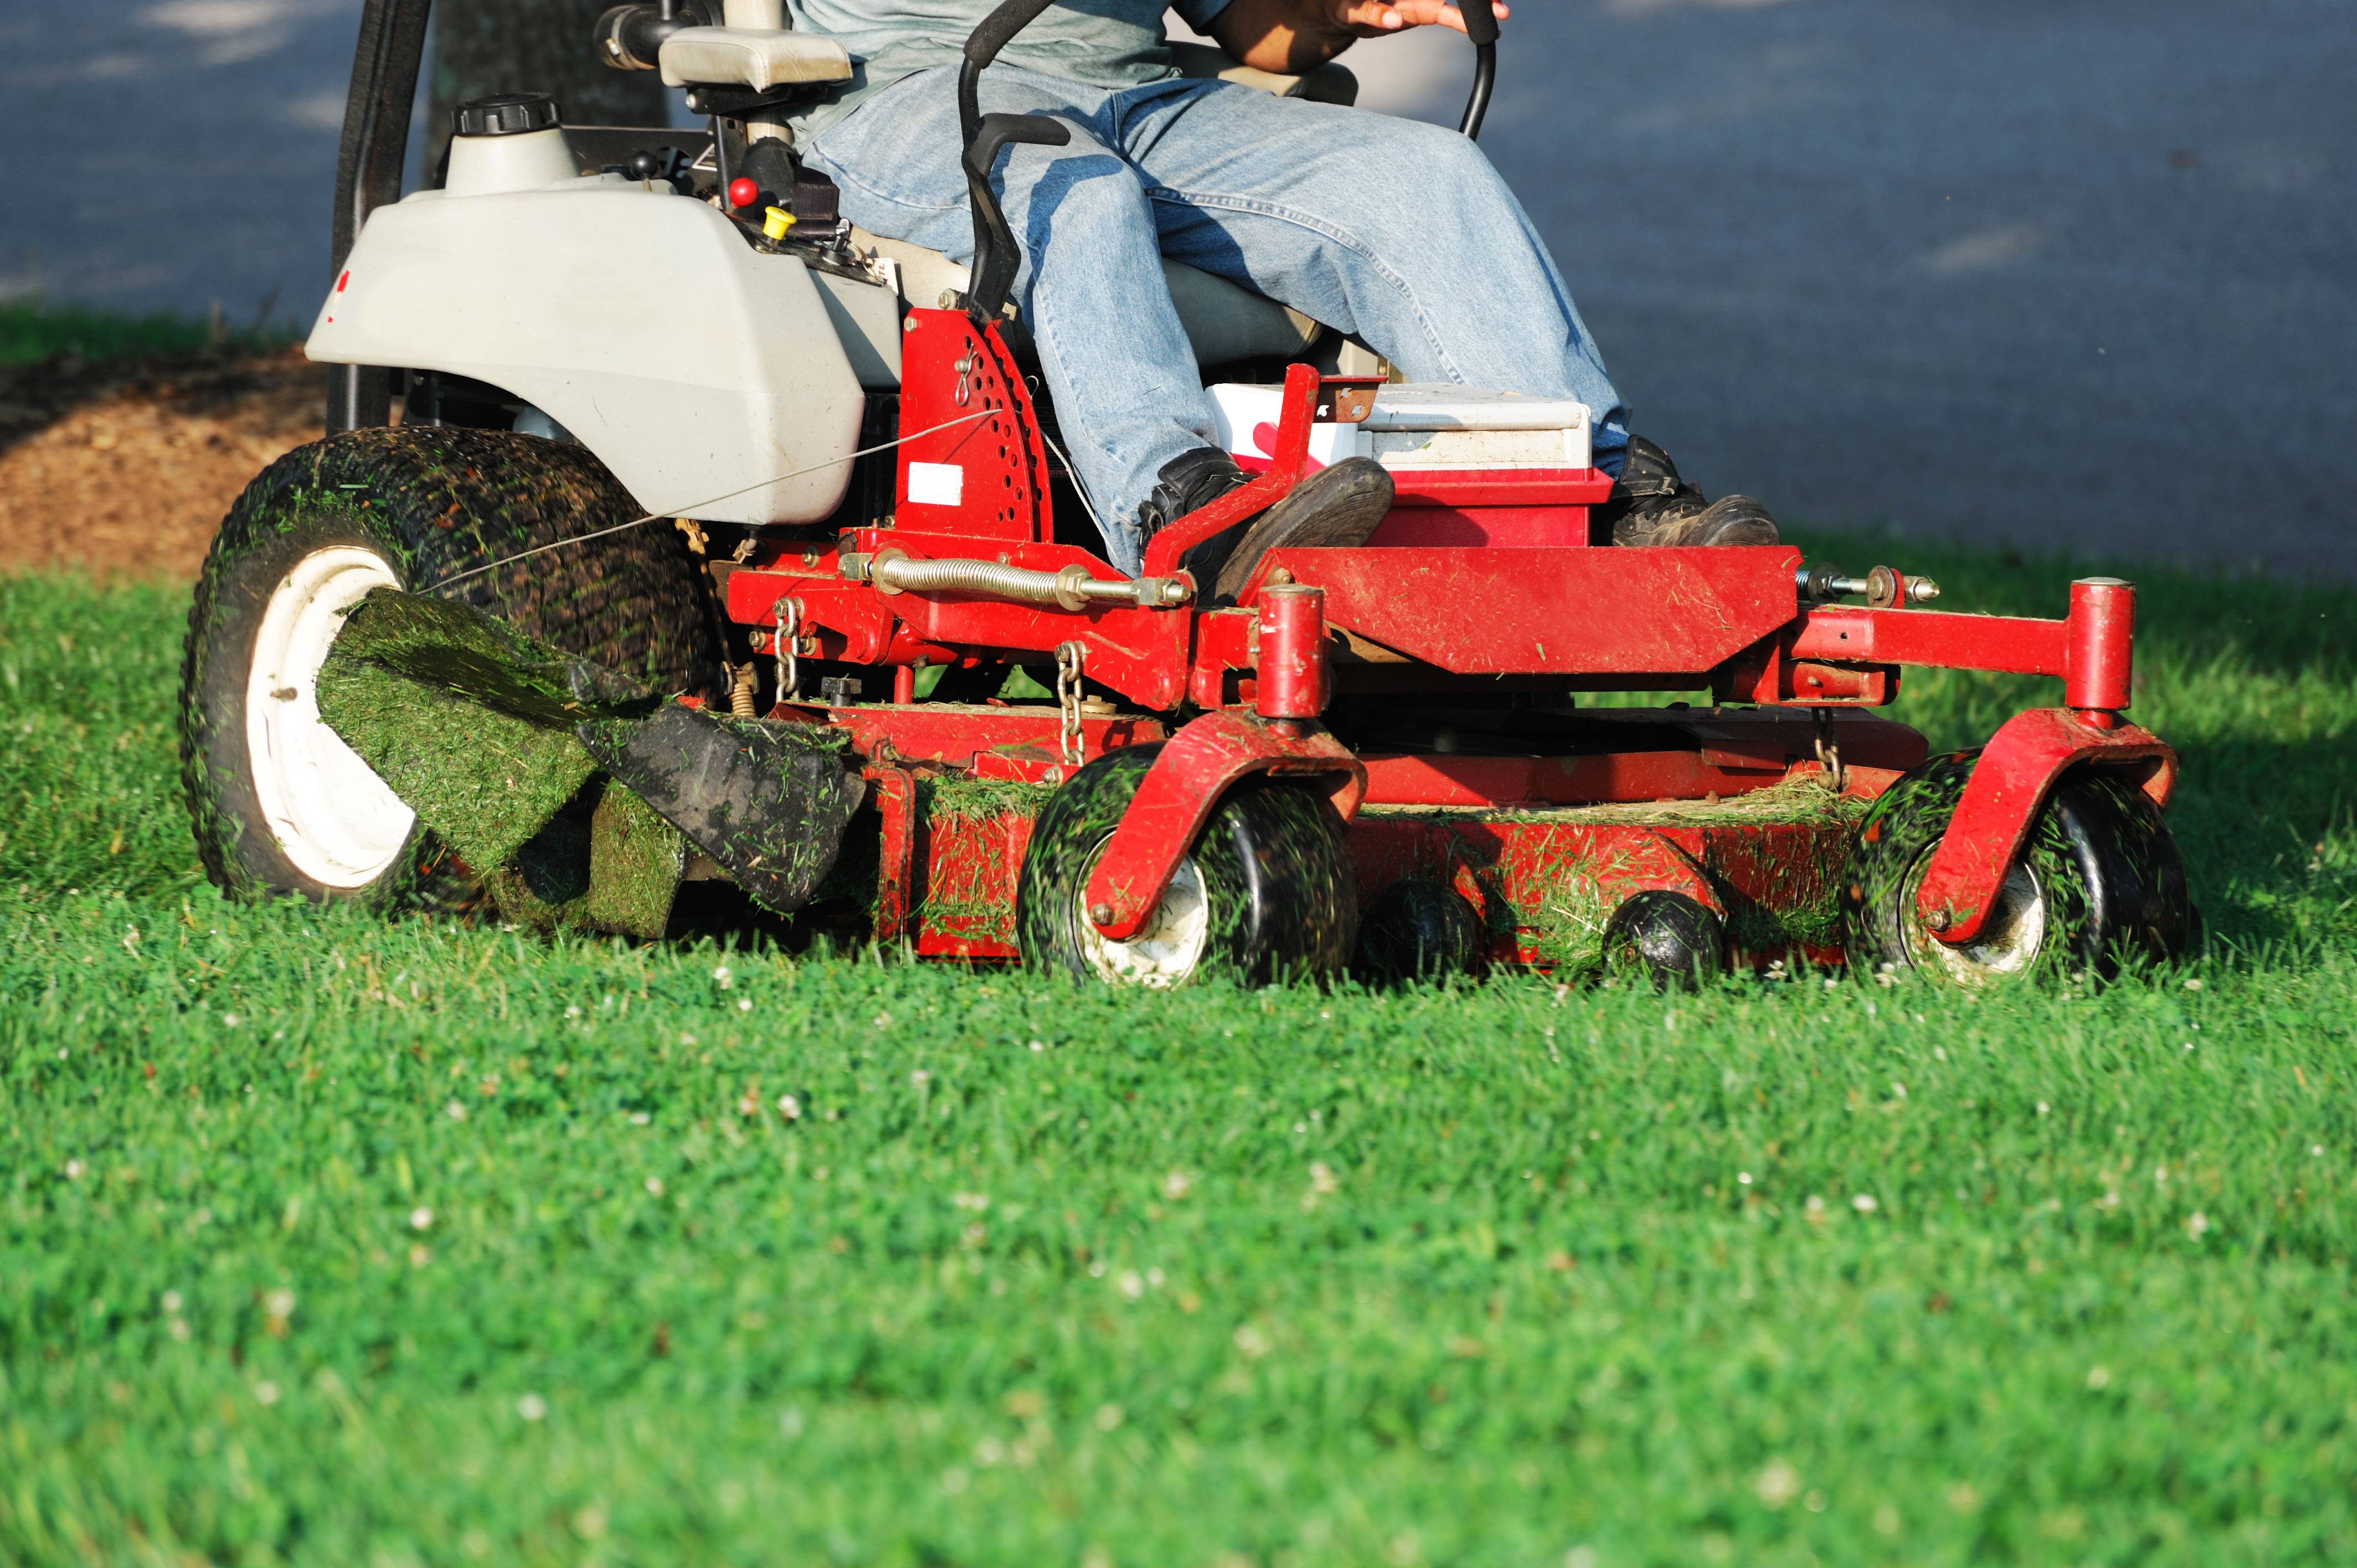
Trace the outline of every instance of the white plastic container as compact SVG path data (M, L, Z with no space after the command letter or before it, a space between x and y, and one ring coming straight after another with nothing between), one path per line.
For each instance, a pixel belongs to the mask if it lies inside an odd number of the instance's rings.
M1312 467L1323 467L1353 456L1372 456L1394 471L1586 469L1592 466L1590 412L1578 402L1435 383L1402 383L1380 389L1371 416L1361 424L1313 424L1309 451ZM1282 388L1272 385L1218 383L1209 389L1217 415L1216 439L1248 469L1265 468L1273 457L1282 404Z

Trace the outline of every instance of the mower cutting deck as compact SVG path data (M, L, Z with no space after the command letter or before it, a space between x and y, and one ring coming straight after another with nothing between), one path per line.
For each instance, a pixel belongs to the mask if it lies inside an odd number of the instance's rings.
M685 880L730 880L773 911L856 908L871 937L930 958L1024 961L1118 983L1174 985L1205 974L1425 973L1636 961L1666 977L1796 961L1908 968L1964 983L2183 952L2196 918L2165 826L2174 754L2128 721L2135 590L2109 578L2073 583L2064 620L1933 612L1934 585L1880 566L1863 581L1806 565L1793 548L1619 549L1590 522L1612 482L1589 464L1585 408L1290 363L1276 381L1214 384L1227 443L1254 480L1154 535L1134 576L1097 554L1005 300L1013 243L979 161L974 272L940 306L905 297L908 275L843 226L756 225L724 175L766 144L748 130L791 91L740 81L703 166L670 146L567 181L500 185L525 159L499 137L553 136L533 157L579 160L550 108L500 106L454 143L452 191L376 214L351 247L309 350L339 362L344 433L273 467L226 522L191 618L183 756L207 865L225 887L374 898L479 886L513 919L659 936ZM706 391L650 401L645 365L591 343L559 377L531 360L565 326L564 300L519 338L471 259L489 242L567 243L594 231L599 264L633 243L688 266L707 254L754 316L802 334L793 355L682 363L675 340L644 350ZM1389 468L1396 504L1365 547L1269 550L1230 600L1186 569L1195 552L1346 455ZM2061 704L2017 715L1979 751L1931 759L1918 733L1878 717L1909 665L2059 677ZM742 455L681 475L687 407L816 458L700 505L644 506L651 487L713 493L745 476ZM371 0L354 105L397 97L415 0ZM410 423L371 430L370 364L407 364ZM399 127L378 113L346 166L356 209ZM1578 693L1707 690L1710 706L1580 708ZM967 51L970 78L1043 1L1009 0ZM967 129L975 154L1040 130L996 115ZM1002 698L1016 667L1054 679L1052 703ZM418 321L428 296L475 324L464 334ZM425 595L465 612L403 610Z

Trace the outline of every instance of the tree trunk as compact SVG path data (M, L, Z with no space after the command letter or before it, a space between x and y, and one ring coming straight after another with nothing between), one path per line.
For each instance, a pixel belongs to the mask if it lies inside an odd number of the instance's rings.
M460 0L434 6L430 98L425 166L429 177L439 165L451 133L452 111L458 103L490 93L541 91L555 96L563 119L571 124L668 124L669 112L658 71L620 71L605 65L591 46L592 27L613 0Z

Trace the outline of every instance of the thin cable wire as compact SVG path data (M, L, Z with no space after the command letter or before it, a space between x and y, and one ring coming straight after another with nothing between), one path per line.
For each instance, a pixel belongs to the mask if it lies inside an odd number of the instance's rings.
M1110 542L1110 538L1070 456L1049 432L1043 420L1037 426L1043 441L1050 451L1060 461L1081 503L1100 534Z
M424 591L430 592L537 554L616 533L671 516L689 513L726 499L862 456L873 455L947 428L984 418L998 411L986 409L854 453L764 479L735 490L662 513L645 515L625 523L544 545L441 579Z

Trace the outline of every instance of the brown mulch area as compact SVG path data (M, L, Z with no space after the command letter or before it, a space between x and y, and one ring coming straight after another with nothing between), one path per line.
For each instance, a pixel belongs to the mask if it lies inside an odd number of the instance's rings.
M36 364L0 366L0 573L54 571L192 580L221 518L241 490L268 462L324 435L325 371L292 349L274 354L199 353L91 363L63 355Z

